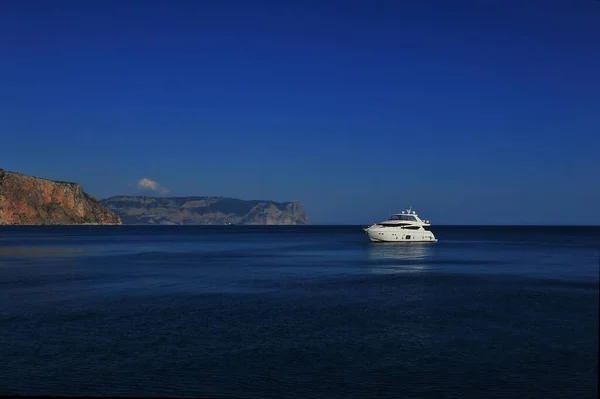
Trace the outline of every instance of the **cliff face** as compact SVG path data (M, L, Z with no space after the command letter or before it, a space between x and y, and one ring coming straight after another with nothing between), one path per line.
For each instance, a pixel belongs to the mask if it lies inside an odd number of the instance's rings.
M0 225L51 225L74 224L122 224L118 215L108 209L101 203L83 191L81 185L74 183L53 181L12 172L0 168Z
M227 224L260 225L305 225L311 224L301 204L297 202L249 201L219 197L172 197L168 198L156 197L124 196L116 196L101 201L109 208L118 213L125 224L154 224L177 225L220 225Z

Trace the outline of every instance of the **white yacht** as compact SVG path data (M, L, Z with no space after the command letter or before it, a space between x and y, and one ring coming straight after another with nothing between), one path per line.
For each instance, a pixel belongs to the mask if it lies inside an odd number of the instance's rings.
M430 220L422 220L411 207L409 209L398 214L392 214L389 219L378 223L374 223L370 226L363 229L372 242L437 242L437 240L432 232L426 229L431 225Z

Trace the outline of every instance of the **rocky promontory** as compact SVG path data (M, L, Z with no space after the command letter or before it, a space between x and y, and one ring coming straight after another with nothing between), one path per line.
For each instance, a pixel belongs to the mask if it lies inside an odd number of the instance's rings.
M300 202L279 202L264 200L244 200L221 197L156 197L134 196L116 196L101 200L107 207L119 214L124 224L179 225L222 225L226 224L247 225L306 225L311 224Z
M118 215L110 210L100 202L88 194L84 192L80 184L76 183L55 181L21 174L0 169L0 225L57 225L90 224L102 225L115 224L123 224Z

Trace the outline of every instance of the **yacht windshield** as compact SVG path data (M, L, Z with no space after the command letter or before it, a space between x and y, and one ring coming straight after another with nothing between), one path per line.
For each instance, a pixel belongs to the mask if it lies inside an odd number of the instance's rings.
M400 214L396 214L391 216L390 220L394 220L411 221L416 221L416 219L415 217L411 215Z

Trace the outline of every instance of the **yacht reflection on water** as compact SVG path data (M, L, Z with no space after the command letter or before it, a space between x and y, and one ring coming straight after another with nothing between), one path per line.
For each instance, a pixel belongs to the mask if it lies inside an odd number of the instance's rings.
M367 254L369 262L369 267L373 273L386 273L384 274L424 270L428 268L427 260L432 255L433 249L430 244L420 244L416 243L412 245L396 245L393 243L380 243L368 245Z

